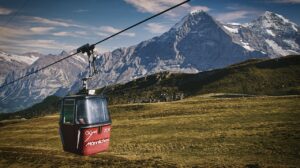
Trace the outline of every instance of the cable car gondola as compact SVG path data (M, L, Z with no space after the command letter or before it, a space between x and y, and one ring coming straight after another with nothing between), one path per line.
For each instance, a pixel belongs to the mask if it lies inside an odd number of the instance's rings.
M66 151L83 155L89 155L108 150L110 137L111 125L111 120L109 112L107 108L107 99L101 96L87 95L77 95L73 96L68 96L63 98L62 102L62 106L60 122L60 131L63 148Z
M61 112L59 124L59 128L62 144L65 151L74 153L82 155L89 155L108 150L110 138L111 124L111 120L107 105L107 99L104 95L98 96L93 94L94 90L88 90L87 85L87 80L93 76L95 71L94 60L94 54L92 58L91 56L95 47L87 45L80 47L77 51L87 52L89 59L89 77L83 79L83 88L85 92L81 95L67 96L62 99L61 104Z

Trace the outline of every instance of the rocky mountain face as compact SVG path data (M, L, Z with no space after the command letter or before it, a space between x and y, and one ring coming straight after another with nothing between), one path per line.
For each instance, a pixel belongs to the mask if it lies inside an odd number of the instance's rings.
M287 55L300 53L300 38L299 27L294 23L275 13L267 12L263 15L250 23L241 25L223 24L217 21L205 12L199 11L194 11L185 17L168 31L161 35L127 48L120 48L110 52L98 55L96 62L99 73L94 77L89 86L92 88L97 88L116 83L124 83L140 77L158 72L165 71L188 73L197 73L197 72L220 68L252 58L275 58ZM81 86L81 78L86 75L86 71L87 63L86 56L79 54L27 79L0 90L0 112L10 112L30 106L41 101L46 97L53 94L63 96L70 92L75 92L79 90ZM34 70L35 68L44 66L68 54L63 53L57 56L48 56L42 57L23 71L15 71L10 73L5 80L9 81Z
M240 42L246 49L254 51L254 50L259 51L266 54L271 58L275 58L292 54L298 54L300 51L299 44L300 46L300 38L299 27L294 23L290 21L282 16L278 14L267 11L261 16L257 19L249 23L242 25L224 25L224 28L229 32L236 42Z
M4 88L0 92L0 111L4 112L8 112L26 108L36 103L41 101L48 96L54 94L60 96L64 96L70 92L70 86L78 79L82 72L86 71L86 65L87 63L86 56L81 55L77 55L68 59L63 62L58 63L46 69L41 71L37 75L32 75L24 80L20 80L14 84ZM42 57L36 61L34 63L24 70L14 71L8 74L5 81L11 81L25 75L53 62L64 57L69 53L63 52L59 55L50 55Z
M92 87L100 87L107 82L117 81L118 82L126 82L142 76L151 74L161 71L171 71L189 73L194 73L223 67L252 58L275 58L292 54L300 53L300 40L299 26L278 14L267 11L257 19L249 23L241 25L231 24L223 24L217 21L205 12L195 11L185 17L168 31L162 35L140 43L138 45L126 48L121 48L99 56L98 63L101 74L97 76L92 83Z
M33 63L40 57L42 56L41 54L37 53L26 53L18 55L16 54L11 54L1 51L0 52L0 68L1 66L0 75L0 83L1 85L4 81L6 76L9 72L20 70L23 69L27 67Z

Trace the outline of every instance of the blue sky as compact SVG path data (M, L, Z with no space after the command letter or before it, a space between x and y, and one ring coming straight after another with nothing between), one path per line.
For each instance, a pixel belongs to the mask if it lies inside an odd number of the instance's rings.
M0 50L13 53L36 52L57 54L63 50L69 51L75 49L83 44L96 42L120 30L156 13L176 4L184 0L98 0L0 0ZM97 46L97 50L101 52L109 51L121 47L127 47L161 34L166 31L192 10L204 10L221 22L228 23L232 22L245 23L254 19L263 14L266 10L278 13L299 25L300 25L300 0L193 0L187 4L139 26Z

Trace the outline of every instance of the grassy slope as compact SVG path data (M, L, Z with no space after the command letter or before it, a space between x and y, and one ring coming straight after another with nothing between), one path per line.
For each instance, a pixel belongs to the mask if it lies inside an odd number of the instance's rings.
M164 103L133 104L115 105L110 107L113 123L110 151L89 157L83 157L63 152L61 148L58 132L58 115L49 116L27 120L14 124L7 123L0 128L0 167L86 167L112 166L119 167L168 167L195 166L206 167L213 166L240 167L249 166L296 167L300 165L300 109L300 96L264 97L232 98L208 98L199 96L179 101Z
M236 93L262 95L281 95L300 94L300 56L288 56L279 59L267 60L251 60L225 68L196 74L176 74L165 72L152 75L132 81L123 85L118 85L107 89L107 94L110 98L110 102L114 104L133 102L152 102L178 99L182 99L180 97L186 97L209 93L216 93L220 92L225 93ZM101 89L97 91L100 93Z

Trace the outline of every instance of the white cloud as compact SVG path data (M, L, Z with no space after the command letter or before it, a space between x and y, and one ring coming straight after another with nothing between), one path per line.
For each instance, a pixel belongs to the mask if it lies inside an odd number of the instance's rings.
M160 12L164 10L180 3L184 1L182 0L151 0L153 1L145 0L124 0L125 2L134 6L139 12L146 13L150 13L154 14ZM186 12L186 11L190 12L189 11L197 9L202 10L207 12L211 9L205 6L192 6L186 3L174 10L170 11L166 13L167 15L173 17L177 17L181 12L182 14L182 10Z
M54 40L48 40L40 39L38 40L25 40L23 45L22 43L22 46L28 47L33 48L31 47L37 48L54 49L60 49L60 48L64 47L64 49L72 49L76 48L70 45L63 44L63 46L62 45L62 44Z
M61 49L68 50L76 48L75 46L70 45L53 40L45 39L40 39L32 40L34 35L46 34L50 31L54 29L53 27L34 27L30 28L24 27L15 27L9 26L11 27L0 27L1 31L0 38L0 50L16 53L17 52L21 53L22 52L35 51L42 52L46 53L54 51L60 51Z
M48 19L39 17L32 17L30 21L32 22L41 23L47 24L50 25L57 26L70 27L70 24L66 23L67 22L62 22Z
M99 53L103 53L108 52L114 50L111 48L109 48L101 46L96 46L95 49L95 51Z
M12 13L14 11L12 10L7 8L1 7L0 8L0 15L8 15Z
M25 36L38 35L45 34L47 34L52 30L56 28L52 27L30 27L32 28L24 27L15 27L11 26L7 27L3 26L1 28L0 26L1 31L0 38L10 38L14 39L17 38L21 38Z
M209 8L205 6L191 6L190 9L190 11L198 10L201 11L205 11L206 12L210 11L210 8Z
M70 21L67 21L59 19L50 19L39 17L32 17L24 16L25 21L29 22L36 23L44 24L53 26L68 27L76 27L81 28L84 27L76 24L70 23Z
M63 37L68 36L75 36L75 35L69 32L63 31L59 32L56 32L52 34L55 36L59 36Z
M75 31L74 33L79 35L83 35L82 36L89 34L85 31Z
M86 9L78 9L73 12L78 13L84 13L90 11Z
M83 31L75 31L71 32L63 31L59 31L61 32L56 32L51 35L62 37L85 37L87 34L87 32Z
M110 35L108 33L100 32L94 32L99 36L106 37Z
M246 11L232 11L234 12L222 13L217 15L216 19L222 22L229 22L236 21L238 19L242 19L247 17L246 15L249 13Z
M251 17L249 16L258 15L262 12L257 11L245 10L239 10L237 11L233 11L225 13L220 13L216 15L216 19L220 21L221 22L226 23L231 22L235 22L241 19L245 19Z
M105 32L112 33L117 33L119 30L120 32L120 30L111 26L104 26L100 27L100 30Z
M53 27L33 27L29 29L31 30L31 31L38 34L43 34L48 33L55 28Z
M75 46L63 43L53 40L38 39L36 40L14 40L10 39L4 40L6 39L0 39L1 45L0 44L0 49L6 51L15 53L17 52L21 53L24 52L33 51L44 52L45 54L49 53L50 49L52 51L54 50L58 52L62 50L71 50L77 47Z
M37 26L33 27L21 26L14 26L0 26L1 31L0 36L0 50L11 52L24 52L35 51L47 53L48 52L59 51L63 48L65 50L70 49L74 49L75 47L67 44L61 43L61 39L57 40L58 41L50 40L51 36L62 37L68 37L87 38L88 36L87 32L83 30L76 28L71 31L65 31L70 28L60 29L53 27ZM46 35L47 40L31 40L38 38L34 35ZM57 29L62 31L53 32Z
M145 0L126 0L124 1L134 6L139 11L145 13L157 13L168 8L177 4L183 1L181 0L151 0L153 1ZM187 5L186 3L185 6Z
M300 0L270 0L270 2L279 3L285 3L296 4L300 3Z
M102 26L99 28L100 32L95 33L98 34L100 36L106 36L117 33L118 32L122 30L120 29L118 29L111 26ZM135 35L135 33L129 32L124 32L119 35L121 35L125 36L134 37Z
M35 34L31 31L25 28L17 27L6 27L2 26L1 28L0 26L1 31L0 36L1 38L0 39L5 38L14 38L28 35L32 35Z
M156 34L160 34L166 32L169 28L168 26L158 23L148 23L145 28L147 30L152 33Z

